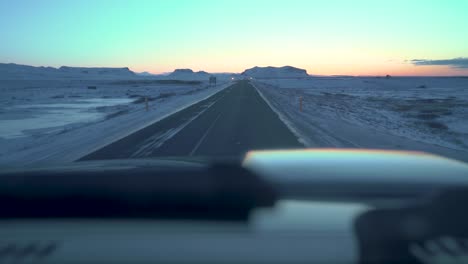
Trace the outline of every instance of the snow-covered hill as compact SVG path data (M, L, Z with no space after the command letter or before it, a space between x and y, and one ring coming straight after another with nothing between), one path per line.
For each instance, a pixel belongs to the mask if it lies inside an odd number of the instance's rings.
M0 80L15 80L19 79L30 80L53 79L107 79L132 78L138 76L126 67L122 68L97 68L73 67L63 66L59 68L49 67L37 67L25 65L21 65L12 63L7 64L5 63L0 63Z
M161 78L166 79L176 80L201 81L208 81L211 76L215 77L219 80L230 80L233 78L237 78L239 74L229 73L209 73L205 71L201 71L195 72L193 70L189 69L177 69L173 72L168 74ZM161 77L160 75L157 77Z
M162 75L157 74L149 73L151 72L143 71L145 72L135 73L139 76L146 77L159 77Z
M73 76L77 75L76 76L80 75L85 76L101 76L124 77L135 77L136 75L134 72L130 71L128 67L118 68L101 68L95 67L97 68L77 67L71 67L63 66L59 68L59 72L65 74Z
M176 69L176 70L168 75L167 74L167 78L177 80L208 80L210 76L210 74L204 71L200 71L196 72L190 69Z
M292 66L274 67L268 66L270 67L254 67L250 69L245 70L242 75L259 79L264 79L285 78L305 78L309 77L306 70L293 67Z
M143 78L160 79L199 81L208 81L210 76L214 76L221 80L227 80L238 75L230 73L210 73L203 71L194 72L192 69L177 69L173 72L168 74L152 74L148 72L135 73L126 67L119 68L99 67L73 67L63 66L59 68L49 67L39 67L9 63L0 63L0 80L80 80L98 80L121 79L139 79Z

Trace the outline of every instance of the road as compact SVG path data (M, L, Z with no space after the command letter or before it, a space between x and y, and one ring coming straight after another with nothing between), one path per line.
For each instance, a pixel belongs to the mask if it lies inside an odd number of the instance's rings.
M252 150L287 148L299 148L304 147L272 110L248 81L240 81L210 97L128 136L85 156L81 160L123 159L134 158L180 156L237 157L242 157L247 151Z

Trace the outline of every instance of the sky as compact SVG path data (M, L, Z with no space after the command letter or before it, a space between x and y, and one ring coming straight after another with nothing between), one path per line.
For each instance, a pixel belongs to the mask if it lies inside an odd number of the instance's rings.
M280 66L289 65L305 69L312 75L468 75L468 0L399 0L387 1L365 0L326 0L322 1L304 0L273 1L269 0L159 0L86 0L74 1L52 0L0 0L0 62L42 66L127 67L136 72L148 71L154 73L169 72L177 68L188 68L213 72L239 72L254 66Z

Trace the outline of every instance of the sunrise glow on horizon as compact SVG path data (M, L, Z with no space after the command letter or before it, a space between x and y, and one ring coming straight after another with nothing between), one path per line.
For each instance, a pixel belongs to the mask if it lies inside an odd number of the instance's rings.
M451 63L452 59L468 57L468 15L468 1L438 1L427 0L403 1L341 0L313 1L308 0L274 1L261 0L255 1L188 0L162 1L89 0L75 1L47 0L43 1L23 0L14 1L0 0L1 45L0 54L0 63L14 63L38 66L128 67L135 72L147 71L154 73L170 72L178 68L188 68L213 72L239 72L255 66L292 66L305 69L312 75L346 75L445 76L468 75L468 63L463 62ZM423 60L418 65L414 60Z

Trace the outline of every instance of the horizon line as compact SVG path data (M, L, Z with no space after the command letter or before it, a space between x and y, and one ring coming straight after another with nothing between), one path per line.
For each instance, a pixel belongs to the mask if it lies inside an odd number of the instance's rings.
M136 74L144 73L148 73L152 75L167 75L172 73L176 70L185 69L191 69L194 73L202 71L206 72L210 74L232 74L241 75L241 72L210 72L203 70L195 71L191 68L183 67L178 68L174 68L171 72L161 72L157 73L151 72L147 70L139 71L135 71L130 68L132 67L124 66L120 67L98 66L69 66L65 65L57 66L31 65L12 62L0 62L0 64L9 64L22 66L49 68L60 69L61 67L80 68L102 68L127 69L131 71ZM257 67L264 68L268 67L279 68L288 66L303 70L306 70L307 75L310 77L368 77L385 78L387 75L391 78L398 77L430 77L434 78L438 77L447 78L468 78L468 75L401 75L383 74L379 75L373 74L366 75L366 74L355 75L343 74L309 74L306 69L304 69L289 65L285 65L283 66L254 66L251 68ZM278 79L288 79L286 78L275 78ZM245 69L251 69L250 67Z

